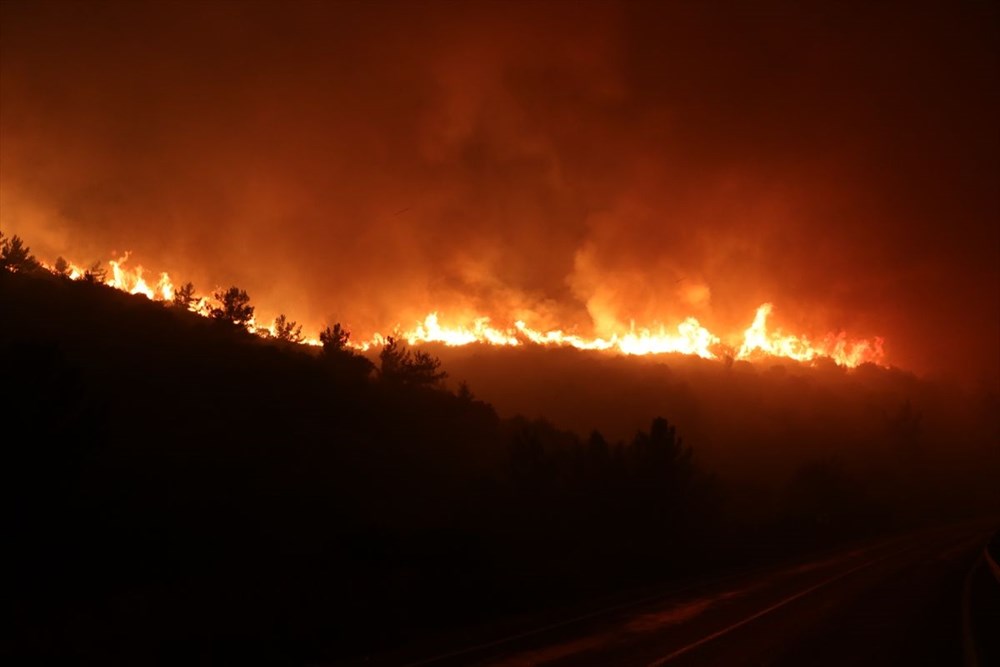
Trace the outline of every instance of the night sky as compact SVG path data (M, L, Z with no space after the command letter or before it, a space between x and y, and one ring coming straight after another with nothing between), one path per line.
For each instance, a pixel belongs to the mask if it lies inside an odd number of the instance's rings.
M992 2L831 3L824 9L802 9L802 3L610 3L24 2L5 0L0 7L0 218L4 232L22 235L39 257L91 262L130 249L141 263L204 289L234 283L247 289L265 313L287 312L312 329L339 320L360 333L423 317L429 311L601 333L629 323L676 322L691 314L715 331L742 330L762 301L775 303L774 323L792 332L885 336L887 362L919 372L942 372L995 387L1000 375L1000 15Z

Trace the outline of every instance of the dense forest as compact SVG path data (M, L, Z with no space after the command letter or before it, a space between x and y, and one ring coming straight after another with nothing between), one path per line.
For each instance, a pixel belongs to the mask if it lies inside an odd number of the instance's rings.
M322 349L299 345L294 327L284 321L286 335L263 338L245 331L249 296L239 290L222 293L219 309L206 318L191 312L189 303L163 304L105 287L99 279L74 280L33 266L7 239L0 274L5 514L12 635L5 653L105 663L274 661L300 663L356 657L401 646L425 633L577 601L616 590L771 559L902 527L922 518L905 510L911 496L935 474L917 465L895 494L830 458L805 456L765 497L748 481L716 473L700 462L698 443L684 440L667 412L627 439L608 439L596 431L564 430L542 419L501 415L430 353L392 341L369 359L345 346L349 334L336 324L322 331ZM963 499L941 504L935 518L994 511L997 499L983 479L972 479ZM888 450L901 458L920 419L903 403L893 419L902 440ZM800 447L810 436L799 429L785 448ZM992 447L996 433L978 433Z

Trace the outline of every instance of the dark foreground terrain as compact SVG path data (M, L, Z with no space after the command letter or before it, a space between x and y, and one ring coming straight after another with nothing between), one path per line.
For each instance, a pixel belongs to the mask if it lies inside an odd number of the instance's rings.
M996 445L995 396L981 399L947 442L948 420L929 412L921 422L886 370L866 369L880 384L855 402L896 437L876 451L877 439L848 423L838 425L847 458L811 457L809 442L830 440L822 423L775 431L744 475L713 475L667 419L650 419L648 428L620 442L563 430L543 421L503 417L468 391L403 373L339 349L316 350L255 337L234 325L49 273L0 273L4 527L9 562L4 589L10 611L1 650L19 663L152 664L318 664L376 659L402 663L506 636L564 619L563 609L594 611L604 601L652 600L454 659L644 665L664 659L734 665L735 656L794 661L807 657L864 662L868 637L887 637L871 658L911 655L906 632L934 642L928 628L950 628L975 551L990 525L953 522L997 511L995 460L972 452L992 452ZM775 452L785 452L787 473L761 482ZM745 463L763 435L728 442ZM942 655L957 656L953 639L941 639ZM941 466L950 456L964 465Z
M983 566L983 546L995 521L972 521L920 530L857 544L792 564L751 568L723 576L681 583L632 602L623 602L456 650L411 660L398 655L383 657L380 664L469 665L692 665L791 665L998 665L997 632L1000 627L1000 585Z

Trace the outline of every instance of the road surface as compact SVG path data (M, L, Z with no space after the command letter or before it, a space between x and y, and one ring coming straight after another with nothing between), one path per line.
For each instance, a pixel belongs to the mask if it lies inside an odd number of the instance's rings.
M995 636L1000 638L1000 587L982 561L983 546L997 527L996 521L977 521L924 530L879 541L792 566L736 574L627 603L473 645L402 660L396 664L521 666L526 665L613 665L618 666L791 665L958 665L969 667L1000 665Z

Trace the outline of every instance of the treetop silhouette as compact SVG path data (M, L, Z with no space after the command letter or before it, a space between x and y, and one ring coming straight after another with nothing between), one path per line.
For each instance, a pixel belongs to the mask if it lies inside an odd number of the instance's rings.
M214 296L221 304L217 307L213 308L210 313L212 318L246 328L253 318L254 312L254 307L250 305L250 299L246 291L234 286L224 291L215 292Z
M173 305L189 310L193 308L192 307L198 300L195 294L195 288L192 282L189 281L177 289L174 294Z
M323 347L324 352L328 354L346 351L350 336L350 332L343 328L340 323L335 323L332 328L328 326L320 332L319 337Z
M299 343L303 341L302 330L302 326L298 324L294 321L288 320L284 314L280 314L274 321L274 337L278 340L293 343Z
M23 240L18 236L6 237L0 231L0 269L16 272L25 272L37 269L40 265L36 259L30 252L30 248L24 245Z
M395 337L389 336L380 353L380 376L384 381L423 386L433 386L439 384L448 374L440 369L440 360L426 352L420 350L413 352L400 345Z

